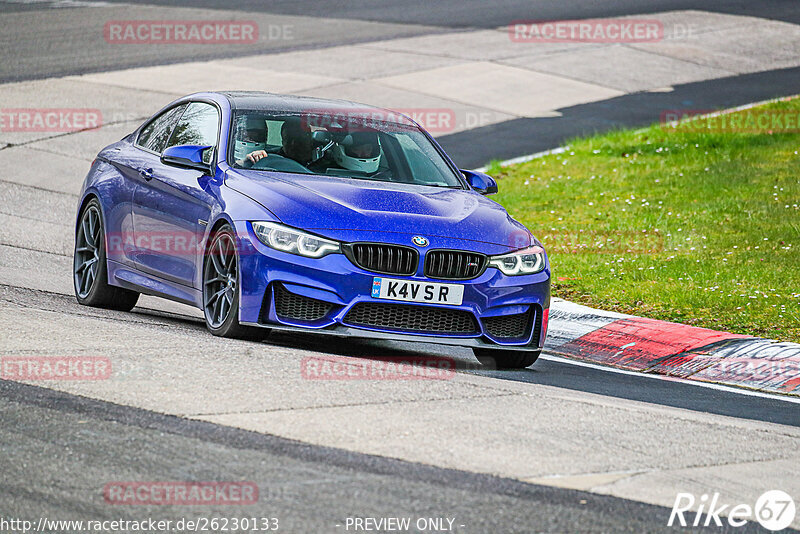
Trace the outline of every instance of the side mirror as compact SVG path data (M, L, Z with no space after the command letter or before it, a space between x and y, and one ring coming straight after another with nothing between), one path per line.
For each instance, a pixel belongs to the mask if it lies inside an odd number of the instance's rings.
M313 149L311 163L316 162L324 156L326 151L333 147L335 143L332 138L331 134L327 131L317 130L312 133L312 140L319 145Z
M160 158L162 163L173 166L201 171L209 175L213 175L213 169L211 164L205 162L203 156L206 151L214 148L210 146L188 145L179 145L166 148Z
M461 169L461 171L467 181L472 188L479 193L485 195L490 195L498 192L497 182L493 178L486 174L474 171Z
M322 130L317 130L312 133L312 139L316 142L320 144L325 144L331 140L331 136L329 132Z

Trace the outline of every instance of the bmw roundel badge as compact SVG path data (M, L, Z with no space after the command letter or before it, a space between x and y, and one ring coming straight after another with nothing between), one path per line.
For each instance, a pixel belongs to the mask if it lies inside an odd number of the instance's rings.
M420 247L426 247L429 243L428 239L424 237L420 236L415 236L412 238L412 242L416 245Z

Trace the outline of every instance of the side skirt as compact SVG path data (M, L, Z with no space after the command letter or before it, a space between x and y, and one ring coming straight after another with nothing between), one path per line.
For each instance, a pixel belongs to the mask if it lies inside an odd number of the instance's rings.
M150 275L146 275L128 266L109 260L107 263L109 284L140 292L140 293L159 297L196 307L202 309L202 294L200 290L164 280Z

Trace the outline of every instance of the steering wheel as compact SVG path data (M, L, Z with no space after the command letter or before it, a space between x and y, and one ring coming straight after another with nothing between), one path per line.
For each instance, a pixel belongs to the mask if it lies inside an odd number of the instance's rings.
M270 154L266 157L261 159L250 167L251 169L266 170L272 170L280 172L291 172L308 174L312 172L305 166L290 158L277 154Z

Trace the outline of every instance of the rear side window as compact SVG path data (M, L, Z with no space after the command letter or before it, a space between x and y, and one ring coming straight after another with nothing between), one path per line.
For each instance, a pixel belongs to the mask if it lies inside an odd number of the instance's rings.
M186 103L175 108L171 108L155 118L147 125L142 129L137 140L136 144L141 147L150 150L159 154L163 151L175 125L186 107Z
M168 143L167 147L179 145L196 145L216 147L219 127L219 115L216 107L206 103L194 102L189 104L173 131ZM210 164L214 149L205 151L203 160Z

